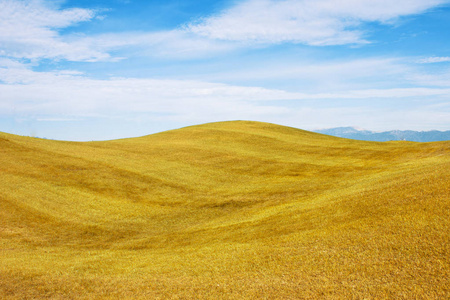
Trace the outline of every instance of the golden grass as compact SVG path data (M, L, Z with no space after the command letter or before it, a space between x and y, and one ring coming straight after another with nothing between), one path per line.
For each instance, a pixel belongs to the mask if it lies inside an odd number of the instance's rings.
M138 138L101 142L78 143L43 140L0 133L0 298L11 299L109 299L364 299L444 299L450 297L450 188L450 142L424 143L394 142L381 143L347 140L265 123L239 121L199 125Z

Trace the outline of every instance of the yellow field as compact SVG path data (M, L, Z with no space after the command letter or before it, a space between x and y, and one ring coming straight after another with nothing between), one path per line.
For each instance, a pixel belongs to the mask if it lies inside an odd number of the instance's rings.
M423 143L401 142L378 143L347 140L265 123L237 121L199 125L138 138L101 142L78 143L37 139L0 133L0 299L100 299L299 299L449 299L450 293L450 142Z

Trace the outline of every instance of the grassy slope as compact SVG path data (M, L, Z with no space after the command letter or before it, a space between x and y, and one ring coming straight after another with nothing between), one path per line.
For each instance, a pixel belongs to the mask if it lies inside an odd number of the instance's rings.
M381 143L346 140L266 123L248 122L225 122L195 126L139 138L102 142L80 143L43 140L0 133L0 298L237 298L393 298L444 298L450 296L450 244L448 236L450 221L450 142L424 143L393 142Z

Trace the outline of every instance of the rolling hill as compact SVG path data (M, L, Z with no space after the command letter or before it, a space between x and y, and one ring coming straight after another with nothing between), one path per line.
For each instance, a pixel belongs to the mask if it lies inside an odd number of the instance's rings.
M261 299L444 299L450 297L450 142L421 143L405 142L372 142L349 140L266 123L235 121L198 125L137 138L98 142L81 143L46 140L0 133L0 298L7 299Z

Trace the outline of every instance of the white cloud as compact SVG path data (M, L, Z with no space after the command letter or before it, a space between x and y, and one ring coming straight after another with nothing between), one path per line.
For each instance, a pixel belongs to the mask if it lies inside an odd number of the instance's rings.
M366 43L363 32L358 27L364 22L391 22L397 18L408 15L420 13L449 1L445 0L399 0L394 2L386 0L343 0L337 5L335 0L250 0L242 2L218 14L172 30L156 32L135 32L107 33L93 36L60 34L60 30L98 17L98 11L79 8L61 9L53 2L41 0L22 1L18 0L0 0L0 56L37 60L44 59L63 59L73 61L115 61L134 55L189 59L221 54L253 44L266 44L288 42L316 45L333 45Z
M450 99L450 88L432 88L420 87L412 88L370 89L354 90L323 93L313 93L288 92L283 90L233 85L195 80L146 79L130 78L114 78L103 80L89 78L78 72L70 71L46 72L34 72L29 66L3 59L0 63L0 93L0 111L4 114L20 113L27 114L45 115L50 118L65 116L80 117L92 115L125 115L131 113L142 113L171 114L179 117L219 115L225 117L229 115L236 115L240 112L256 116L286 113L290 109L284 104L275 104L280 100L298 101L303 100L316 100L331 101L335 99L343 99L347 100L362 99L421 99L427 98Z
M265 43L278 43L285 42L302 43L312 45L333 45L365 43L364 33L356 28L363 22L380 22L384 23L391 22L400 17L423 12L438 5L448 2L447 0L399 0L395 1L387 0L342 0L338 1L332 0L284 0L280 1L268 0L247 0L216 15L186 26L186 30L193 32L199 35L214 39L234 41Z
M36 121L41 122L66 122L81 121L81 119L71 118L37 118Z
M241 46L232 43L210 39L187 32L180 30L173 30L164 32L148 33L138 37L142 42L139 44L145 48L146 55L174 58L204 58L212 55L223 54L231 51Z
M312 99L377 99L390 98L413 98L433 96L445 96L450 98L450 89L436 88L392 88L390 89L373 89L357 90L353 90L343 93L321 93L308 96Z
M450 62L450 57L427 57L429 58L425 58L418 61L420 63L435 63L446 62Z
M450 87L450 69L445 69L438 73L420 73L410 74L410 78L411 80L416 82L416 84L437 87Z
M79 73L67 71L51 72L34 72L27 66L3 59L0 63L0 81L4 82L0 87L0 111L4 114L19 113L53 115L51 116L67 115L80 117L88 115L117 115L131 113L189 114L201 114L207 111L219 111L224 114L228 111L235 111L246 108L251 101L265 101L281 99L295 99L298 95L280 90L267 89L259 87L245 87L200 81L126 78L112 78L108 80L101 80L88 78ZM267 108L252 105L254 110L261 112ZM268 112L273 113L283 108L271 108Z
M146 56L162 58L179 59L205 58L212 54L216 55L225 53L235 49L238 46L233 43L213 40L180 30L172 30L170 31L107 33L89 37L71 37L71 43L89 49L95 49L101 53L107 53L112 50L116 50L120 53L125 52L125 55L131 55ZM119 56L111 59L120 60Z
M21 1L7 0L0 0L0 55L17 58L36 59L51 58L72 60L73 61L95 61L109 59L109 54L87 47L80 43L73 43L61 36L58 32L58 30L74 25L78 23L92 20L97 15L94 10L75 8L61 10L54 6L50 6L51 2L47 2L39 0Z
M274 81L281 82L285 86L291 85L291 88L308 92L314 92L319 91L323 92L355 89L380 88L394 87L399 85L410 84L408 77L417 72L414 67L405 63L405 59L398 58L372 57L356 59L334 60L317 60L313 61L309 60L302 61L298 59L286 58L281 57L274 61L268 61L263 64L258 60L251 62L245 62L240 65L233 65L225 70L221 69L217 72L211 71L208 77L218 81L226 81L237 82L235 81L269 82L269 84Z

